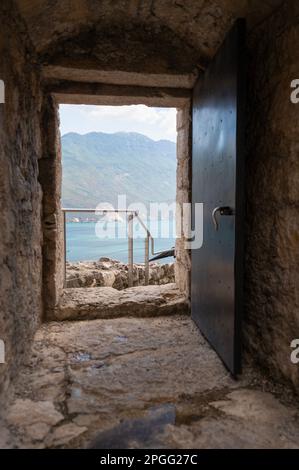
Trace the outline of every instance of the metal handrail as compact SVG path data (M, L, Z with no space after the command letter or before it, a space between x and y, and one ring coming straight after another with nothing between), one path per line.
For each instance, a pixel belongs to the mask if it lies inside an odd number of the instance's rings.
M131 287L133 286L133 220L135 216L141 225L144 229L146 233L145 242L144 262L145 266L145 279L144 284L147 285L149 284L149 243L151 240L151 254L154 255L160 254L162 252L154 252L154 239L151 234L149 230L144 223L140 217L138 211L126 210L115 210L105 209L101 210L88 208L62 208L63 217L64 235L64 288L66 284L66 212L75 213L73 212L80 213L87 212L96 213L100 213L104 214L109 212L114 213L123 213L128 214L128 282L128 286Z

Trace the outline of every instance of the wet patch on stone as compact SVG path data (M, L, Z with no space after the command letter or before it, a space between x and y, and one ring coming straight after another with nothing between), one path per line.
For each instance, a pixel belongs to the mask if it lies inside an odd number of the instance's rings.
M169 424L175 425L176 415L175 407L172 403L150 408L148 412L144 417L136 419L127 419L108 431L103 432L96 436L92 442L88 447L94 449L123 449L134 448L159 447L163 448L163 442L159 439L159 435L163 434L165 427Z
M126 343L128 340L127 336L121 335L119 335L115 337L115 340L118 342L122 343Z
M100 369L106 366L106 364L105 363L101 361L101 362L96 363L92 365L91 364L91 369Z
M83 362L90 361L92 358L91 354L87 352L78 352L72 356L72 360L76 362Z

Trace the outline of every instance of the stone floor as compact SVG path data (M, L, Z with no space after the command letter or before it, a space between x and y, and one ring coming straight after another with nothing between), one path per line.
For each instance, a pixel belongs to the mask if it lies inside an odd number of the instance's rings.
M295 401L291 394L277 390L266 380L247 369L239 382L232 379L214 352L203 338L189 317L183 316L155 318L124 318L69 322L55 322L44 325L37 333L30 362L21 370L20 377L6 410L5 422L0 429L0 447L51 448L64 447L79 448L140 448L299 448L299 416Z

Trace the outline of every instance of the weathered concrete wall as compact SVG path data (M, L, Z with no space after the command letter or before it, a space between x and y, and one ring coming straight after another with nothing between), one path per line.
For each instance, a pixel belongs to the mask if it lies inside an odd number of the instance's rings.
M183 215L182 211L184 203L189 203L191 200L191 149L192 143L191 130L192 126L191 121L191 102L190 102L182 108L178 109L177 118L177 157L178 161L177 166L177 202L180 206L179 214L177 214L178 229L181 229L181 237L178 237L176 241L176 252L175 277L177 285L181 291L185 293L188 298L190 297L191 265L191 259L190 250L186 249L185 244L186 240L184 236L183 226L184 222L181 216Z
M33 335L41 317L42 306L41 301L41 246L42 242L41 223L41 190L38 180L38 159L40 152L40 98L38 73L31 64L33 59L29 52L29 46L21 24L16 15L11 1L2 0L0 6L1 29L0 34L0 77L5 83L6 104L0 104L0 223L1 230L0 243L0 338L5 341L6 363L0 365L0 395L3 397L11 379L16 375L20 364L28 353Z
M64 280L64 245L63 216L61 210L61 193L62 173L59 122L58 106L51 96L47 95L43 99L42 114L42 157L39 161L39 180L41 184L43 192L43 234L44 238L43 251L43 293L44 315L44 319L51 319L55 307L58 303L62 291Z
M299 337L299 106L290 102L290 81L299 77L299 57L296 49L299 39L299 5L297 1L288 1L275 15L271 17L249 36L250 57L248 111L249 121L247 141L248 148L247 169L247 232L246 255L246 283L245 342L246 350L265 368L276 378L284 377L289 380L299 389L299 368L290 361L290 341Z

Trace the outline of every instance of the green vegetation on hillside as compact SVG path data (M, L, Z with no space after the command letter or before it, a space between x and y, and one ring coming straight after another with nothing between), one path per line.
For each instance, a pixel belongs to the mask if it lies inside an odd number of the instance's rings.
M102 202L108 202L116 206L118 195L127 194L127 203L140 202L147 204L151 202L171 202L175 201L176 175L176 146L174 142L165 140L155 141L141 134L135 133L126 133L122 132L111 134L93 132L83 135L72 133L65 134L62 138L63 172L62 203L64 207L95 207Z

